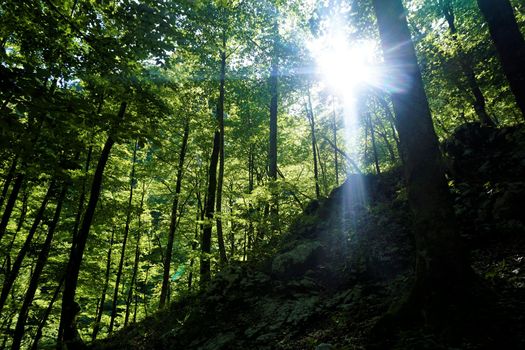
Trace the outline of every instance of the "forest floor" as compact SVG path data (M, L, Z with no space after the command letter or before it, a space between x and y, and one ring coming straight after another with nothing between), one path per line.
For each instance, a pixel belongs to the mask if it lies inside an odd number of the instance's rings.
M235 263L216 275L207 291L181 297L168 308L93 345L94 349L313 349L319 350L384 348L401 349L501 349L506 348L525 349L525 217L522 212L525 205L525 129L521 127L493 129L470 124L461 127L444 143L459 229L473 268L484 285L490 289L499 324L490 332L450 338L446 330L435 331L422 325L394 333L388 340L374 338L373 327L393 302L401 297L410 284L413 273L414 247L410 232L410 216L400 170L395 169L381 175L352 176L327 199L311 203L285 236L262 247L254 256L263 256L255 261ZM497 345L502 336L507 340L505 347Z

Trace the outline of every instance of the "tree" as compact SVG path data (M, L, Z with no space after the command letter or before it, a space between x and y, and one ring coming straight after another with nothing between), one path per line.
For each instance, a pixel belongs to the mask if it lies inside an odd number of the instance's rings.
M184 167L184 161L186 156L189 133L189 120L186 120L184 128L184 132L179 157L177 172L176 184L171 213L170 223L168 237L168 241L165 256L163 270L163 279L159 304L159 308L164 308L166 301L169 291L169 287L171 263L172 258L175 233L177 225L179 198L181 194L181 190Z
M415 281L407 299L398 313L420 318L425 314L427 322L442 322L446 319L447 307L453 296L460 293L470 276L470 269L461 250L455 223L455 217L445 177L437 138L433 126L428 103L409 30L401 0L374 0L373 3L377 19L385 63L392 75L409 77L411 83L403 89L398 89L391 94L404 162L404 171L409 203L413 216L413 230L416 242L416 266Z
M525 118L525 68L523 64L525 61L525 41L516 22L512 6L509 0L500 0L496 1L490 0L477 0L478 5L488 24L491 36L499 56L504 71L518 106L521 110L523 118Z

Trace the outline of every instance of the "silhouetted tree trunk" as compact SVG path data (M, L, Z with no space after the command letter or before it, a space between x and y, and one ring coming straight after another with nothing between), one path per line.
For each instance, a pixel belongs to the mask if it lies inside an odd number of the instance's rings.
M269 136L268 174L271 180L275 182L278 176L277 171L278 149L277 145L278 139L278 105L279 93L278 88L279 66L279 48L280 44L278 19L279 15L276 4L273 14L273 29L272 27L273 43L269 82L270 101ZM272 232L278 229L278 199L274 189L272 192L272 199L271 208L269 208L270 221ZM262 229L261 234L261 240L263 237L264 231Z
M163 275L163 279L160 298L159 308L164 308L169 290L170 273L171 263L173 252L173 248L175 233L177 225L178 212L179 198L181 191L183 172L189 134L189 118L185 123L184 132L179 157L175 192L172 206L171 215L166 252L164 258Z
M115 142L112 133L116 130L111 130L100 156L95 172L92 183L90 196L83 220L71 251L68 263L62 302L62 310L57 345L59 348L64 341L70 350L86 348L76 329L75 318L78 311L78 306L75 302L75 297L79 273L85 247L97 204L100 194L103 178L104 169L109 158L110 152ZM119 123L124 117L127 105L124 101L120 107L117 119Z
M313 155L314 175L315 186L316 198L319 199L320 197L319 177L318 170L318 162L316 148L315 122L312 105L309 90L308 92L308 101L305 107L308 120L310 125L311 137L312 151Z
M10 194L3 214L0 223L0 242L4 235L15 204L24 179L24 175L19 172L16 176L12 189Z
M223 45L220 53L221 57L220 83L219 90L219 99L217 105L217 116L218 128L215 132L214 141L208 174L209 176L207 196L205 207L205 213L206 221L203 230L201 249L202 253L201 257L200 270L201 280L200 278L201 287L208 283L210 276L210 260L208 255L211 253L211 242L212 222L214 215L216 203L216 199L222 199L222 181L224 166L223 152L224 136L224 110L225 88L226 60L226 34L223 32ZM224 241L221 223L220 231L217 232L220 257L222 261L226 261L226 257ZM218 193L217 164L222 156L222 170L219 168L220 196Z
M455 23L455 14L450 0L445 0L442 4L443 13L447 21L452 38L457 44L458 57L460 65L467 80L469 87L474 98L473 106L480 122L485 125L496 126L489 116L486 110L486 101L477 81L471 61L471 59L461 47L461 43L458 43L457 31Z
M130 176L130 189L129 193L127 210L126 215L126 219L121 252L120 259L117 272L112 305L112 309L110 318L110 322L108 332L110 334L112 333L117 312L117 308L119 293L120 281L122 277L122 273L124 264L125 256L131 221L132 210L133 208L132 204L133 196L133 189L135 185L135 170L136 160L138 145L138 141L136 141L134 147L132 159L132 166Z
M517 103L522 112L522 115L525 119L525 41L516 22L512 6L509 0L477 0L478 5L488 24L489 30L500 59L503 69L508 81Z
M334 145L335 146L333 150L334 152L334 158L335 176L336 186L340 185L339 184L339 165L337 147L337 122L335 104L334 100L332 100L333 113L332 118L332 127L333 141L332 141Z
M14 282L18 276L23 261L31 245L33 238L44 215L46 207L55 189L55 181L52 181L48 188L48 189L36 214L32 227L31 227L23 245L20 250L9 274L4 280L2 290L0 297L0 315L10 292Z
M10 167L5 179L0 196L0 209L2 208L4 201L7 196L8 191L11 184L11 182L15 174L16 169L18 160L18 156L15 156Z
M126 310L124 326L127 326L129 320L130 310L133 294L136 284L140 255L140 244L142 233L142 214L143 210L145 193L146 193L145 182L143 182L141 198L139 209L138 223L137 230L135 252L132 277L130 284L126 305ZM136 312L137 298L135 298L135 311L133 319L134 323L136 319Z
M54 303L57 299L59 295L63 285L65 278L65 274L63 274L57 286L56 287L52 297L39 323L37 331L35 335L31 346L31 350L37 350L39 342L42 336L44 327L45 327L48 318L51 313Z
M376 170L376 173L379 174L381 173L379 163L377 147L375 136L375 132L373 124L371 118L370 114L367 114L365 118L368 126L371 137L372 146L374 161L375 166Z
M222 216L222 195L223 189L224 167L224 159L225 155L224 148L224 114L225 92L226 59L226 34L224 31L223 38L221 56L220 92L218 106L218 120L220 136L219 165L217 184L216 211L217 215L216 220L217 235L219 250L220 263L223 265L227 263L227 258L224 239L221 214Z
M391 76L402 76L411 80L411 85L406 89L393 92L391 96L394 108L404 159L404 166L409 205L413 214L414 232L416 244L416 275L414 284L409 297L399 310L398 315L408 313L417 318L425 316L424 321L433 322L446 316L449 303L465 284L467 278L471 276L469 266L461 250L450 196L444 174L437 136L434 131L427 99L424 89L422 79L401 0L373 0L386 65L392 69Z
M217 130L214 135L214 142L212 152L210 159L210 165L208 175L209 179L208 182L207 197L204 210L205 216L205 222L203 226L203 231L201 243L200 275L200 283L202 288L210 281L210 259L209 255L211 252L211 245L212 223L215 203L215 199L217 179L217 165L219 156L220 142L220 132Z
M90 146L87 153L85 166L84 169L84 178L82 181L82 186L80 195L79 199L79 203L75 219L72 236L73 243L77 234L81 219L85 202L86 192L87 177L88 177L93 148L94 147ZM100 107L99 110L100 113Z
M376 115L376 119L381 129L382 130L376 129L377 133L381 136L389 154L390 160L393 163L395 163L396 159L395 153L393 147L390 142L388 138L388 136L386 128L380 117Z
M28 288L26 292L24 300L19 313L12 342L12 350L19 350L24 333L25 325L27 320L29 309L33 301L34 296L38 286L43 269L47 261L54 233L59 220L68 185L64 184L57 201L54 216L48 226L48 233L40 251L37 262L30 280Z
M111 259L114 241L115 228L113 227L111 234L107 256L105 273L103 289L102 289L99 306L97 311L98 311L95 318L92 336L93 342L97 338L104 309L107 291L109 284L110 275L111 269Z

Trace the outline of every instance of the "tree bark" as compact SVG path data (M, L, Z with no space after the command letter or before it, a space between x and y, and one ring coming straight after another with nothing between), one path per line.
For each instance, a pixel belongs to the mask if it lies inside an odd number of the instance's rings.
M221 53L221 63L220 86L220 92L218 104L218 119L220 138L219 161L219 166L217 184L216 209L216 221L217 235L219 250L220 264L223 265L227 263L227 259L224 238L222 220L221 216L222 212L222 195L223 189L224 167L224 159L225 155L224 148L224 114L225 92L226 57L226 35L224 32L223 37L223 47Z
M25 325L28 317L29 309L33 301L34 296L38 286L43 269L47 261L52 241L60 216L63 204L66 194L68 185L64 184L58 199L53 218L48 227L48 233L45 240L38 257L36 265L30 280L28 288L26 292L25 297L18 316L12 343L12 350L16 350L20 349L20 345L24 334Z
M9 197L2 217L0 223L0 241L1 241L6 231L8 223L10 218L20 190L22 186L24 179L24 174L18 173L16 177Z
M85 247L101 190L104 170L115 141L111 130L107 139L99 159L92 183L90 196L83 220L71 251L68 263L62 302L62 308L58 339L56 344L59 348L64 341L70 350L85 348L85 345L80 337L76 328L75 319L78 310L78 306L75 302L75 297L79 273ZM121 121L124 117L127 105L126 101L122 103L118 114L117 123Z
M3 206L4 201L7 196L7 194L16 170L18 160L18 156L15 156L10 167L5 179L0 196L0 210Z
M376 172L379 175L381 172L379 164L378 154L376 141L375 136L375 132L373 124L371 118L370 114L367 114L366 118L366 122L368 125L371 137L372 146L374 161Z
M39 324L37 331L33 339L33 342L31 346L31 350L37 350L39 342L42 336L44 327L45 327L48 318L51 313L54 303L58 297L63 284L65 279L65 274L63 274L55 290L47 308L46 309Z
M311 141L313 156L314 176L315 188L316 198L319 199L320 197L319 175L318 172L318 162L316 148L315 122L312 107L310 94L308 91L308 104L304 107L306 107L306 111L307 117L309 121L311 133Z
M145 182L143 182L141 198L139 210L138 222L136 240L135 252L133 268L132 278L131 280L126 303L126 310L125 317L124 326L127 326L129 320L131 303L136 282L138 271L140 256L140 243L142 235L142 215L144 203L145 192ZM133 318L133 323L136 319L136 311ZM135 311L136 309L136 303L135 305Z
M271 59L271 64L269 81L270 103L269 149L268 162L268 174L271 181L273 182L277 181L278 175L277 171L278 155L278 108L279 92L278 88L279 66L279 48L280 44L279 29L279 24L278 20L279 14L276 4L275 6L274 13L272 33L273 37L273 49ZM278 210L278 196L272 182L272 198L269 212L270 224L272 231L277 231L279 225L278 221L279 217ZM264 230L259 231L264 234ZM264 237L261 234L261 239Z
M136 141L134 147L132 159L132 166L130 176L130 186L127 210L126 215L126 219L121 252L119 264L117 272L112 305L112 309L110 318L110 322L108 332L110 334L112 333L117 312L118 294L120 285L120 281L122 277L122 273L124 264L125 256L131 221L132 210L133 190L135 183L135 170L136 160L138 145L138 141Z
M210 163L208 175L209 179L208 182L207 197L204 211L205 215L205 222L203 226L203 231L201 243L200 276L200 282L201 288L205 287L210 280L210 261L211 245L212 223L215 203L215 199L217 179L217 165L219 156L220 142L220 132L216 129L214 136L214 140L212 152L210 159Z
M334 149L333 148L334 153L334 157L335 177L335 182L336 187L339 186L339 165L337 147L337 122L335 104L334 100L332 100L333 113L332 120L332 129Z
M428 322L437 321L445 316L452 295L459 292L465 284L470 271L466 258L461 250L450 196L444 174L438 140L433 127L430 111L422 79L401 0L373 0L386 65L391 69L391 76L402 76L410 79L411 85L405 89L393 92L391 96L394 108L404 161L404 169L409 203L413 216L413 228L416 244L416 272L415 281L409 297L400 307L398 314L409 313Z
M525 117L525 67L523 63L525 62L525 42L515 18L512 6L509 0L477 0L478 5L488 24L490 34L499 56L502 67L516 100L518 106L521 110L523 119Z
M179 198L181 190L184 166L184 162L186 154L189 134L189 119L185 123L184 132L179 157L175 192L171 212L171 217L168 236L168 240L166 249L166 253L164 257L163 276L163 280L160 297L159 308L164 308L169 290L170 273L171 263L173 252L173 248L175 233L177 226L178 212Z
M9 274L5 279L3 285L0 297L0 315L4 307L10 291L19 273L24 259L29 249L35 234L44 216L45 210L55 188L55 181L53 180L49 186L49 187L35 216L33 224L29 232L23 245L20 250Z
M111 267L111 261L114 239L115 228L113 227L109 244L110 244L107 255L104 283L100 299L100 303L98 309L95 319L92 336L92 341L95 341L97 337L100 330L100 326L102 315L103 315L104 307L107 291L109 284L110 275Z

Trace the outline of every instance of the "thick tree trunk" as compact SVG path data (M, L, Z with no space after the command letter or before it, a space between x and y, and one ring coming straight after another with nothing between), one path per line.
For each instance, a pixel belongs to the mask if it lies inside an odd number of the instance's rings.
M96 340L98 333L100 330L101 319L103 314L107 291L109 284L110 275L111 269L111 260L114 241L115 228L113 228L111 234L107 256L105 274L104 283L100 299L98 310L96 314L93 330L92 337L92 341Z
M509 0L477 0L478 5L488 24L489 30L500 59L503 69L516 100L517 104L522 111L522 115L525 119L525 42L515 18L512 6Z
M179 198L181 190L184 166L184 162L186 154L189 134L189 120L187 120L185 124L183 137L179 157L175 192L171 211L171 215L166 252L164 258L163 275L163 279L159 304L159 308L164 308L169 290L170 273L171 263L173 252L173 248L175 233L177 226L178 212Z
M0 315L4 307L10 291L20 271L24 259L29 249L35 234L44 216L45 210L55 188L55 181L52 181L47 191L37 212L32 226L23 245L20 250L9 274L5 279L3 285L0 297Z
M470 275L470 269L462 252L456 229L455 218L445 177L437 138L433 126L414 47L411 38L401 0L373 0L386 65L392 70L390 74L395 77L400 75L411 80L409 88L391 93L404 159L405 180L407 184L408 200L413 215L416 246L416 278L410 297L399 312L410 310L429 322L436 321L447 312L447 305L454 293L458 293Z
M99 159L92 183L90 196L83 220L71 251L66 272L66 277L62 301L62 308L58 339L57 344L59 348L64 341L70 350L86 348L76 329L75 318L79 310L78 304L75 303L75 297L79 273L85 247L100 194L103 178L104 169L109 158L110 152L115 142L112 133L110 132ZM123 102L120 107L118 117L118 121L122 120L126 111L127 103Z
M18 316L12 343L12 350L16 350L20 349L20 345L24 334L25 325L28 317L29 309L33 301L34 296L38 286L43 269L47 261L54 233L59 220L63 204L67 190L67 185L64 184L58 199L53 218L48 227L48 233L45 240L38 257L38 259L26 292L24 300Z
M134 147L132 159L132 166L130 176L130 187L127 210L126 215L126 219L121 252L116 279L112 304L112 308L108 333L111 334L113 330L116 316L117 312L117 306L119 295L120 279L121 281L122 275L126 250L130 227L133 207L132 205L133 195L133 189L135 185L135 170L136 160L138 145L138 141L136 141Z

